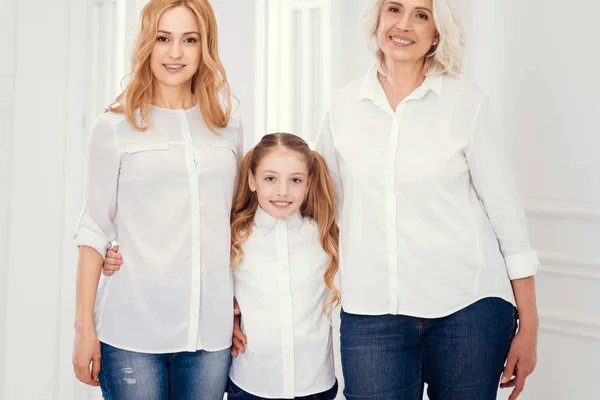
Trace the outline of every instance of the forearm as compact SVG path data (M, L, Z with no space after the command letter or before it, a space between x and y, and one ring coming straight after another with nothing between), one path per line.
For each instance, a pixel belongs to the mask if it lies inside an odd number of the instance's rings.
M525 278L513 280L512 283L513 290L517 304L518 314L519 312L519 331L537 331L539 323L536 298L535 283L535 276L530 276Z
M87 246L80 246L77 277L76 294L76 305L75 330L87 330L94 329L94 306L96 297L96 293L103 263L103 257L94 249Z

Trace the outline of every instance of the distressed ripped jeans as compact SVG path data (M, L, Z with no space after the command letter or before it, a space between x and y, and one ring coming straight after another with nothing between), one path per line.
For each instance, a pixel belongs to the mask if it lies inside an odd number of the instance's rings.
M128 351L116 348L101 342L101 369L99 377L103 398L107 400L180 400L194 399L209 400L222 400L227 382L229 368L231 360L230 349L213 352L204 351L171 353L165 354L151 354Z

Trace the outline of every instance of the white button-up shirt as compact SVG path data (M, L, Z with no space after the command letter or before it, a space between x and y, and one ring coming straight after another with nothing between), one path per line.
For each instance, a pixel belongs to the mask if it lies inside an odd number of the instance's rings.
M444 75L430 76L393 111L377 78L377 69L373 68L365 77L346 86L333 94L331 106L325 117L317 149L325 158L331 171L340 204L340 281L343 307L346 312L367 315L398 314L430 318L448 315L486 297L500 297L515 304L510 280L534 275L538 268L538 259L529 242L525 216L511 171L502 149L502 143L495 130L488 98L480 88L460 78Z
M331 295L325 285L324 275L330 260L320 244L318 229L315 222L296 213L285 220L277 220L259 207L256 213L252 234L243 246L243 259L234 272L234 292L242 314L242 329L247 336L246 351L233 360L230 373L230 377L234 383L246 391L257 396L269 398L291 398L319 393L330 389L335 383L330 319L323 310Z
M118 241L124 262L122 270L110 277L103 277L99 285L95 307L95 324L99 340L122 349L147 353L159 353L204 350L215 351L231 346L233 297L230 267L230 213L238 158L241 154L243 141L242 126L239 119L232 119L227 127L214 134L205 125L198 106L187 110L168 110L152 106L150 117L152 128L144 133L133 130L123 115L107 112L98 118L92 131L89 145L84 206L75 235L75 244L90 246L103 256L113 240Z

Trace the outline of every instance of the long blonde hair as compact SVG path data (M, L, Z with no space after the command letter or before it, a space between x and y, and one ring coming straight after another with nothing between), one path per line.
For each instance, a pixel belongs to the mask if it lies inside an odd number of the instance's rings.
M109 107L109 111L124 114L132 127L137 130L143 132L149 128L149 109L153 99L155 79L151 70L150 59L158 34L158 22L165 11L181 6L185 6L197 16L202 51L198 70L192 79L192 90L200 107L201 113L208 128L214 132L218 128L224 128L229 121L232 111L231 93L224 68L219 57L216 19L212 8L207 0L150 0L141 12L140 30L137 37L132 56L132 69L129 83L123 92L117 97L115 102ZM141 123L136 118L136 112L139 108Z
M330 260L324 276L325 284L332 294L332 298L325 307L329 306L333 309L340 304L341 296L333 281L339 267L339 230L335 220L336 216L336 203L334 189L326 163L322 156L316 152L311 150L305 141L296 135L285 133L276 133L264 136L260 142L246 154L240 166L232 208L231 227L231 263L234 268L240 263L243 258L242 246L251 234L255 213L258 207L257 193L250 191L249 180L250 173L255 174L258 166L267 153L277 148L284 148L298 153L303 156L307 164L310 178L307 196L300 208L301 214L315 221L318 227L320 242L324 251L328 255Z

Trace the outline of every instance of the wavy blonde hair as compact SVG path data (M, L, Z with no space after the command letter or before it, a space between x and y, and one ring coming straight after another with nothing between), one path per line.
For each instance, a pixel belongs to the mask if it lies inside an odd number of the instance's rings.
M324 310L330 305L330 311L340 304L341 296L333 281L339 267L339 230L335 220L336 216L336 203L334 189L326 163L322 156L316 152L311 150L305 141L296 135L285 133L276 133L264 136L258 144L246 154L240 166L231 215L231 262L233 269L242 261L243 257L242 247L251 234L255 214L258 207L257 193L251 191L249 184L250 173L255 174L262 159L270 152L278 148L288 149L302 155L307 163L310 179L307 196L300 208L302 216L310 218L315 221L318 227L321 246L330 259L329 264L324 275L325 284L332 294L331 300L324 306Z
M132 127L137 130L143 132L149 128L149 111L154 93L155 78L151 72L150 59L158 34L158 25L161 17L165 11L181 6L185 7L192 11L197 17L202 51L198 70L192 79L192 90L200 107L201 113L206 124L211 131L215 132L217 128L225 128L232 114L232 97L225 71L218 54L217 24L213 9L207 0L150 0L141 12L140 27L132 55L132 69L129 83L125 89L107 110L124 114ZM136 112L139 108L141 121L136 120Z
M441 74L445 73L455 76L461 74L462 70L465 50L465 35L460 13L456 7L453 0L432 0L433 6L433 18L436 29L439 35L439 43L431 49L425 58L425 69L428 75ZM368 49L375 54L380 64L384 61L384 56L377 42L377 32L381 8L385 0L368 0L361 13L361 18L364 31L366 35Z

